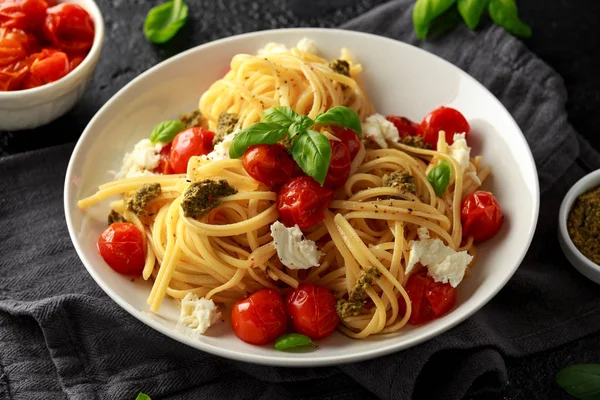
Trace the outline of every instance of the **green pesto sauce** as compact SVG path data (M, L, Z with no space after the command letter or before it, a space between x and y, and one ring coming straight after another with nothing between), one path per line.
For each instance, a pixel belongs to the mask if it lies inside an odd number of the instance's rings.
M111 210L109 214L107 219L108 225L110 225L117 222L127 222L123 216L119 213L114 210Z
M161 194L161 187L159 183L150 183L144 184L127 200L127 207L133 211L136 215L141 216L145 216L147 213L146 208L148 204Z
M214 144L221 142L225 136L233 132L235 127L239 120L239 116L234 113L227 113L223 112L219 115L218 119L215 137L213 141Z
M423 137L417 136L407 136L403 138L402 137L401 142L402 144L420 149L426 149L431 150L432 146L424 141Z
M202 119L202 115L199 110L194 110L187 114L181 114L179 118L180 122L181 122L185 125L187 130L188 129L194 127L201 127L203 118Z
M405 194L416 194L416 186L414 177L409 173L403 169L399 169L401 170L395 171L388 175L385 175L383 179L383 186L395 188Z
M338 59L331 61L328 66L336 73L350 77L350 67L348 62L344 60Z
M355 285L350 292L347 300L343 299L338 299L336 306L336 312L340 318L344 319L349 316L359 315L361 309L364 303L363 298L367 289L372 285L373 280L380 277L379 271L375 268L371 268L367 270L361 270L358 277Z
M567 223L568 232L573 242L580 252L593 262L600 265L600 185L580 195L575 201L568 216Z
M229 196L238 193L236 189L229 185L225 179L217 180L206 179L201 181L192 183L188 188L184 194L184 198L180 204L184 212L185 217L199 219L220 203L221 197Z

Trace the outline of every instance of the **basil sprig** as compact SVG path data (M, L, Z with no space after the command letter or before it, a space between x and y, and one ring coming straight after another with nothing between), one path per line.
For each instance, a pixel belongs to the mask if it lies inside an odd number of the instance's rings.
M556 383L570 394L578 399L587 400L600 400L600 364L577 364L566 367L556 374Z
M182 0L171 0L153 8L147 14L144 25L144 33L148 41L159 44L164 43L172 39L181 28L186 24L189 10L187 4Z
M308 336L296 333L292 333L288 334L285 334L276 339L275 344L275 349L280 351L284 351L293 348L307 346L311 345L316 347L316 345Z
M150 135L150 141L155 144L158 142L165 143L170 143L174 138L177 134L185 129L185 124L179 121L171 120L166 120L156 125L153 129Z
M518 18L518 9L515 0L417 0L413 9L413 23L416 34L419 39L425 40L433 23L448 14L453 14L457 11L470 29L476 29L479 24L486 9L492 21L506 29L510 33L516 36L527 37L531 37L531 28Z
M261 122L256 123L240 131L234 138L229 149L229 158L241 158L249 146L261 144L273 144L286 140L291 146L292 157L304 172L316 180L319 184L323 185L327 174L331 158L331 148L327 137L311 128L316 125L324 126L335 125L350 129L360 135L362 131L358 114L349 108L338 106L318 115L314 120L306 116L297 114L294 110L286 106L277 106L264 110L261 116Z
M451 167L449 163L444 160L427 174L427 178L434 190L437 196L441 196L445 192L448 185L450 181L451 173Z

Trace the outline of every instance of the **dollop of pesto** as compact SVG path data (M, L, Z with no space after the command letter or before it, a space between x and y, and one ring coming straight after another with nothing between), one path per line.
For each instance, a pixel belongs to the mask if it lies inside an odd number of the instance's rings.
M395 171L388 175L385 175L383 179L383 187L392 187L397 189L405 194L416 194L416 189L415 180L413 176L405 170L401 169L402 170Z
M111 209L111 210L107 218L108 225L110 225L117 222L127 222L125 218L119 213L114 210Z
M234 131L235 127L239 120L238 114L232 113L228 113L222 112L219 116L217 125L216 134L212 144L215 144L222 141L224 137Z
M237 193L236 189L229 185L225 179L217 180L206 179L201 181L195 182L190 185L184 194L184 198L181 204L185 217L198 219L202 217L219 204L222 197L229 196Z
M344 75L348 77L350 77L350 66L348 62L344 60L338 59L331 61L328 65L333 71L339 74Z
M575 201L568 215L567 224L568 233L577 249L589 259L600 266L600 185L581 194Z
M419 136L407 136L403 138L402 138L400 142L405 145L421 149L425 149L430 150L434 147L424 141L423 137Z
M202 115L200 111L196 109L186 114L181 114L179 118L180 122L181 122L185 125L187 130L188 129L194 127L200 127L202 123Z
M148 183L142 185L132 196L128 198L127 203L127 207L132 210L135 214L139 216L143 216L147 215L146 208L148 204L162 193L160 183Z
M336 312L341 319L351 316L359 315L361 309L364 303L363 299L365 292L371 285L374 279L380 277L379 271L375 268L371 268L367 270L361 270L358 277L355 285L351 290L347 299L338 299L336 306Z

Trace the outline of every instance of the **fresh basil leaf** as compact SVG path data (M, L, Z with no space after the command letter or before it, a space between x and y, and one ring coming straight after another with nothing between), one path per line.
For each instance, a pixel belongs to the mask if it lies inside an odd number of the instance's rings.
M427 174L427 178L430 183L434 189L437 196L441 196L445 191L450 181L451 171L451 167L449 163L444 160L439 165L434 168Z
M182 0L171 0L153 8L147 14L144 25L144 33L147 39L153 43L164 43L172 39L179 30L184 26L187 21L189 9L186 3Z
M233 159L242 157L247 148L253 145L262 144L275 144L285 137L288 131L287 128L285 128L273 123L259 122L261 123L256 123L241 131L233 138L229 151L229 156Z
M451 32L458 26L462 19L460 13L456 7L452 6L441 15L435 18L430 23L428 33L428 38L435 39L445 35Z
M518 9L515 0L490 0L488 11L491 18L495 23L505 28L510 33L516 36L527 38L531 36L532 32L530 27L518 18Z
M477 27L480 21L482 15L484 11L488 6L490 0L457 0L457 7L460 14L468 27L473 30Z
M596 400L600 399L600 364L577 364L566 367L556 374L556 383L570 394L578 399L589 400Z
M292 123L289 127L289 133L291 137L292 137L301 132L305 131L314 125L315 123L313 120L308 117L303 115L299 115L296 121Z
M165 143L170 143L178 133L184 130L185 126L182 122L173 120L168 120L160 123L155 126L152 131L150 135L150 141L154 144L158 142Z
M295 161L305 173L313 178L322 186L324 183L330 163L332 151L328 139L322 134L313 130L309 130L305 133L297 136L292 146L292 155Z
M429 30L430 23L437 17L441 15L453 5L457 0L417 0L413 9L413 23L416 34L419 39L424 40L426 37Z
M265 122L274 123L287 128L293 123L297 121L300 116L290 107L286 106L275 106L264 110L261 116L261 121Z
M137 395L136 400L151 400L151 398L147 395L141 392Z
M275 344L275 349L281 351L297 347L311 345L316 347L315 343L311 340L308 336L296 333L291 333L289 334L285 334L276 339Z
M353 130L361 137L362 129L359 116L354 110L343 106L337 106L317 116L315 123L322 126L334 125L339 126Z

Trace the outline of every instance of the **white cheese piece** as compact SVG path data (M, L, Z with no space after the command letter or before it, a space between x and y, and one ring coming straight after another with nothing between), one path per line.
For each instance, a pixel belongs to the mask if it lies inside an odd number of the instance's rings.
M158 166L160 159L160 152L164 145L160 143L153 144L149 139L144 139L137 143L131 153L126 153L123 159L121 169L115 178L118 179L130 178L148 175L153 175L152 170Z
M425 227L420 227L417 229L417 233L420 240L423 240L430 239L429 230Z
M212 160L222 160L229 159L229 149L234 138L238 131L236 131L224 136L223 140L215 145L213 151L207 155L207 159Z
M412 241L408 264L406 268L406 273L409 273L417 262L420 262L423 266L427 267L429 275L437 282L448 283L453 287L457 287L463 278L467 267L473 257L465 251L458 252L447 246L439 239L424 239Z
M271 226L271 233L277 252L279 258L284 265L291 269L307 269L312 267L319 266L319 259L322 255L314 241L305 239L302 232L296 224L293 228L288 228L279 221L275 221Z
M182 298L180 315L177 326L181 330L188 334L191 337L196 339L203 335L209 327L219 322L221 314L213 301L204 298L200 298L196 295L192 293L187 293L183 300Z
M318 50L317 51L316 43L312 40L305 37L298 42L296 46L298 50L315 54L317 54Z
M398 142L400 141L399 132L393 123L389 121L381 114L374 114L369 117L368 116L362 126L364 137L374 142L382 148L388 148L387 141Z
M258 50L258 55L264 55L282 53L288 50L286 46L280 43L279 43L272 42L268 43L262 48Z
M470 154L471 148L467 145L465 137L465 133L455 133L453 139L454 139L453 144L449 147L450 151L450 155L458 162L464 172L469 166L470 160Z

